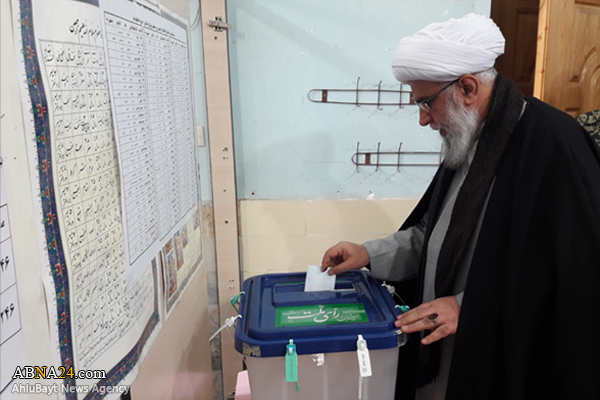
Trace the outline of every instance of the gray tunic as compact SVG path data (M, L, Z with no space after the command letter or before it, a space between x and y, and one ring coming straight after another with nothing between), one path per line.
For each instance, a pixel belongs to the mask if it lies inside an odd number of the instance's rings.
M406 230L396 232L388 237L367 242L363 244L369 252L372 276L377 279L399 281L417 276L420 262L420 256L425 234L427 217L427 213L420 222ZM458 193L468 171L468 166L456 172L442 206L441 214L431 234L427 249L423 303L434 300L435 273L442 244L450 222L451 214ZM450 335L440 341L441 355L440 369L437 379L431 384L418 390L416 400L443 400L445 396L455 335ZM487 203L487 198L467 253L457 277L454 290L457 295L457 300L460 305L472 256Z

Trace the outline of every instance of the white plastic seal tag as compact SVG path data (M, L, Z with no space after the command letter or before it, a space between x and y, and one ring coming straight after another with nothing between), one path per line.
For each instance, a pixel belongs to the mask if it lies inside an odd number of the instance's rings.
M242 315L238 315L227 318L225 321L225 324L220 327L209 339L210 343L220 332L226 328L229 328L233 326L238 318L242 318Z
M361 377L368 377L372 376L372 372L370 359L369 352L367 346L366 340L361 336L363 335L358 335L357 348L357 352L359 367L359 372Z
M372 372L370 358L368 349L367 344L362 335L358 335L357 346L357 353L359 368L359 384L358 399L361 400L362 398L362 388L363 378L372 376Z

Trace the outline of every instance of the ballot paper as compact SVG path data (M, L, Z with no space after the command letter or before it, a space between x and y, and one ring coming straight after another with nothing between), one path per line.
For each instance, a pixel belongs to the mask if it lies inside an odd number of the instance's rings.
M328 275L329 268L325 271L321 273L321 266L312 265L308 265L305 284L304 292L334 290L335 285L336 277L335 275Z

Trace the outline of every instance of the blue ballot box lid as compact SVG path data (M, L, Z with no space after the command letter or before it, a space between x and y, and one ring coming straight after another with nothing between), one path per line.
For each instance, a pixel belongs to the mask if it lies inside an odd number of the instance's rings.
M337 276L334 290L328 291L304 292L305 273L288 273L260 275L247 279L242 287L244 292L240 300L240 313L242 318L237 321L235 336L235 346L237 351L247 356L262 357L276 357L285 355L286 346L292 339L298 354L330 353L356 350L356 343L359 333L366 341L370 350L398 347L398 329L394 325L397 316L402 312L395 307L395 303L387 289L369 275L369 271L350 271Z

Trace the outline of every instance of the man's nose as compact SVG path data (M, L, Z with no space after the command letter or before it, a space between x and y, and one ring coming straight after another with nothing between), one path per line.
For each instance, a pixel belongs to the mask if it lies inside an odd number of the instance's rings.
M430 114L430 112L420 109L418 110L420 111L419 118L419 124L422 126L426 126L431 123L433 119L432 118Z

